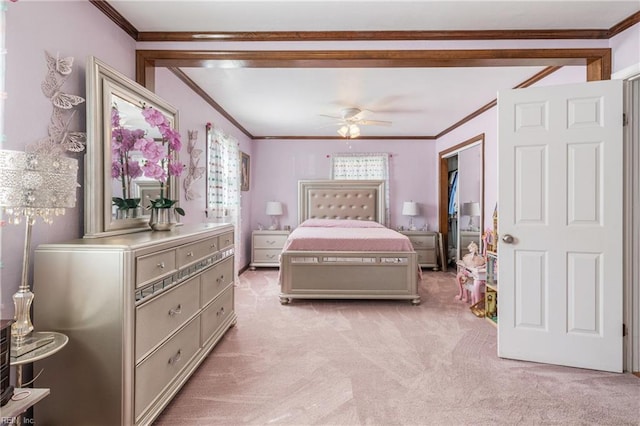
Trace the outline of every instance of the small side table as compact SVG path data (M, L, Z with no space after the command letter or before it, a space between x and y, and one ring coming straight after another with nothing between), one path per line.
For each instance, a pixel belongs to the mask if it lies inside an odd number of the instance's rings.
M17 357L10 357L10 365L16 367L16 387L14 395L22 391L28 391L32 393L24 399L16 401L11 401L2 408L3 417L15 417L18 425L22 424L21 416L24 412L49 394L51 390L43 388L39 389L37 388L21 389L23 382L22 372L23 366L45 358L54 354L62 349L68 342L68 336L57 332L32 332L32 337L41 338L53 337L52 341L34 350Z
M252 254L250 266L250 270L255 270L256 267L280 267L279 259L280 255L290 233L288 230L254 230L252 233Z

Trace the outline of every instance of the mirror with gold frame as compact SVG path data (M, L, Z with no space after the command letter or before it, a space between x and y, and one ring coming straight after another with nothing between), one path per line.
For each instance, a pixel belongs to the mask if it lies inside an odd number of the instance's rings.
M144 131L146 135L155 139L159 137L159 132L146 123L142 115L142 108L152 107L159 111L166 117L175 130L178 125L178 113L176 109L152 92L123 75L98 59L91 56L87 62L87 153L85 161L85 183L84 187L85 205L84 223L85 227L84 238L91 238L149 230L149 211L145 208L151 199L157 198L160 190L160 182L143 176L125 180L122 176L112 172L112 165L116 159L112 147L112 135L113 131L112 114L117 111L119 127ZM179 184L176 176L170 176L167 183L168 191L166 197L175 200L179 199ZM123 207L123 200L131 201L139 199L139 207ZM138 155L132 151L132 157Z

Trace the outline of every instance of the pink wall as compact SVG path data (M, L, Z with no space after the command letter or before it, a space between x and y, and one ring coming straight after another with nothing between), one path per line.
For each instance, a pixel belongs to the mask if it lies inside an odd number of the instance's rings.
M408 218L401 215L402 202L412 200L419 203L421 215L414 218L414 223L420 227L427 221L430 229L434 229L437 212L434 188L429 184L436 172L431 166L434 162L434 141L387 141L358 139L350 141L351 150L345 141L281 140L258 141L254 142L253 183L251 225L256 230L259 223L270 224L270 219L265 213L266 202L274 200L283 202L285 206L285 213L280 219L281 225L290 225L294 227L298 224L297 207L297 181L304 179L330 179L330 160L327 156L335 153L348 152L385 152L391 154L390 165L390 204L391 226L408 225Z
M6 90L8 94L4 118L6 138L2 148L19 150L47 135L47 127L52 111L51 102L42 94L41 85L46 73L45 50L54 55L75 57L73 73L63 87L64 91L85 97L85 69L87 56L94 55L109 63L130 77L134 75L135 64L134 55L135 44L129 36L119 29L94 6L88 2L68 2L63 6L56 2L7 2L6 23ZM3 318L11 318L13 314L12 294L17 290L20 281L25 223L19 226L9 225L2 228L2 265L0 284L0 308ZM34 247L41 243L61 241L82 236L83 222L83 192L79 187L76 208L67 211L65 216L57 218L53 225L45 225L39 219L33 229L32 243ZM72 130L85 130L85 109L84 104L78 109L76 122L72 124ZM80 167L79 182L83 182L83 166ZM79 156L79 161L82 165L83 156Z
M156 71L156 93L179 110L179 127L183 142L180 159L187 166L189 162L189 155L187 151L188 130L198 130L198 136L196 147L203 150L199 165L206 166L206 123L210 122L238 141L240 150L252 156L252 142L201 98L190 89L169 70L162 68ZM183 220L184 223L195 223L205 221L206 195L206 186L207 178L203 178L195 182L192 188L202 196L198 199L187 201L184 196L184 190L181 185L180 205L185 209L187 214ZM239 228L242 236L241 246L236 248L239 259L239 265L247 265L250 260L250 237L251 191L242 193L241 206L242 216Z
M75 57L73 73L63 87L65 92L86 97L85 79L86 57L94 55L131 79L135 78L135 42L90 3L71 1L61 7L60 2L26 2L8 3L6 39L7 59L5 84L8 98L5 104L5 131L7 138L2 148L21 150L27 145L47 135L47 127L52 109L50 102L41 92L40 86L46 72L45 52ZM159 70L156 79L157 93L178 109L180 132L185 142L181 158L188 161L186 149L187 130L194 129L199 131L198 148L205 149L205 124L210 121L238 139L241 150L251 154L251 142L168 70ZM3 318L13 317L12 294L16 291L20 281L25 225L18 226L8 225L2 228L2 267L0 279L0 309ZM82 237L84 220L83 189L78 188L76 208L68 210L65 216L57 218L51 227L38 220L33 229L32 248L42 243L62 241ZM187 212L184 222L197 222L204 219L204 199L206 179L201 179L195 186L204 198L186 203L182 194L181 204ZM242 201L243 215L241 227L243 235L250 235L250 192L244 192ZM78 109L77 122L72 124L72 130L86 131L85 104ZM244 247L239 254L241 265L248 264L248 237L244 237ZM78 181L81 185L84 178L83 154L77 156L81 165Z

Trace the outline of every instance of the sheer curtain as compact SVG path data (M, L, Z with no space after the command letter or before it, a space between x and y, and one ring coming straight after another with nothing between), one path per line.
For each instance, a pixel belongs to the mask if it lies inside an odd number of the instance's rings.
M389 207L390 203L389 166L389 153L338 153L331 156L331 178L336 179L359 180L385 180L385 204L386 208L385 215L385 225L389 227L390 219L390 211Z
M240 155L237 141L232 137L208 123L206 127L207 151L207 217L210 222L229 223L235 225L234 240L236 254L241 252L240 242L241 242L239 229L240 225ZM239 258L236 255L234 271L238 272Z

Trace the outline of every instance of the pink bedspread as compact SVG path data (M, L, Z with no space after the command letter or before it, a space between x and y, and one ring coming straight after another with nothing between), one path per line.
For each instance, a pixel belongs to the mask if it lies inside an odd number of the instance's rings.
M290 235L282 251L294 250L305 251L414 251L408 237L374 222L349 220L311 219L304 222L296 229Z

